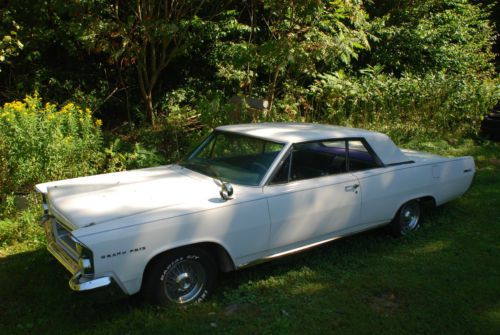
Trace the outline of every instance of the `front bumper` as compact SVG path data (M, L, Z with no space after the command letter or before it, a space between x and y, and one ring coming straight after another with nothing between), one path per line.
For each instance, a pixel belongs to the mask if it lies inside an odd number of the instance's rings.
M77 261L66 252L57 242L55 238L53 226L54 224L53 220L48 219L43 224L45 229L47 240L47 248L50 253L73 275L69 282L70 288L75 291L83 291L90 290L109 285L112 281L111 277L106 276L97 278L88 278L81 275L80 269Z
M110 277L101 277L94 279L89 279L81 276L81 272L78 272L70 279L69 284L70 288L75 291L83 291L90 290L109 285L112 281Z

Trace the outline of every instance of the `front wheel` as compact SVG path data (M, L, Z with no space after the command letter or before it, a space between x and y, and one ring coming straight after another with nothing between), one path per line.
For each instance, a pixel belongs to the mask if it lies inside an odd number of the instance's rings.
M391 233L396 236L402 236L406 235L415 230L420 226L421 222L421 206L419 200L411 200L402 205L394 218L391 222L389 226Z
M145 276L142 291L145 299L150 302L159 304L166 303L173 303L181 305L200 302L211 294L215 285L217 274L217 267L215 262L209 253L202 249L194 248L183 248L163 255L152 264Z

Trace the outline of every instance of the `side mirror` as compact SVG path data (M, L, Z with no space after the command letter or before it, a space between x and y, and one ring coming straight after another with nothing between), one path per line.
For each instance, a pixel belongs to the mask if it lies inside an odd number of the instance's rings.
M222 199L225 200L229 200L232 198L233 192L233 187L230 183L224 182L222 182L221 185L221 189L219 193Z

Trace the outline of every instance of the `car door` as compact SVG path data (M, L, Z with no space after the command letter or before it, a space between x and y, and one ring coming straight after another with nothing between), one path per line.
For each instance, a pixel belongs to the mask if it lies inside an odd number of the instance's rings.
M383 167L374 153L367 143L359 139L350 139L348 142L348 169L358 180L362 190L361 199L362 204L360 221L360 225L366 228L388 222L392 219L401 201L404 197L407 191L404 185L419 183L423 185L424 180L416 177L412 169L403 169L398 172L396 167Z
M348 229L359 221L360 213L360 203L359 184L356 177L346 171L347 167L346 156L346 142L342 140L311 142L294 146L282 163L268 185L263 188L267 197L271 221L270 244L271 249L291 247L295 244L299 245L322 240L336 232Z

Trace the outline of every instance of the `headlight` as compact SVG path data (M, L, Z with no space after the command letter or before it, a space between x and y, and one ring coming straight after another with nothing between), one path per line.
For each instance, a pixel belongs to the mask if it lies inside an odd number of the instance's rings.
M92 277L94 273L93 258L93 256L92 251L72 236L73 239L76 243L76 249L78 253L79 257L78 260L79 268L80 266L82 276L88 277Z

